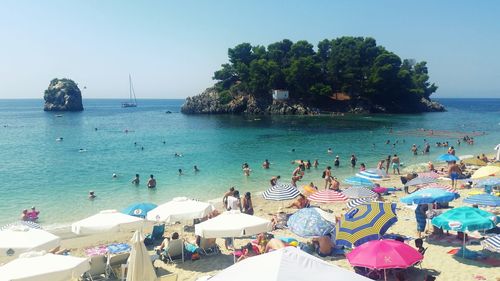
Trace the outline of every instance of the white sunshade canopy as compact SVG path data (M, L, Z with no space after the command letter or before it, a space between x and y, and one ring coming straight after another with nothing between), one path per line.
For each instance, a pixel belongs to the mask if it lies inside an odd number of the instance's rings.
M0 256L17 256L22 253L29 251L39 251L44 250L48 251L60 245L60 238L44 230L31 228L26 226L19 225L13 226L5 230L0 231Z
M237 237L248 236L266 232L271 230L271 221L255 216L248 215L237 211L228 211L220 215L201 223L195 225L195 234L205 238Z
M143 219L136 217L127 215L119 212L115 210L105 210L97 214L76 222L72 224L72 232L79 235L84 235L101 233L108 232L130 231L135 230L142 228L145 222Z
M353 272L325 262L294 247L287 247L272 252L248 258L241 261L223 270L209 280L212 281L234 281L236 276L238 281L268 280L273 281L303 280L316 281L332 280L365 281L372 280Z
M29 257L20 257L0 267L0 280L3 281L60 281L77 280L81 275L90 269L90 265L88 259L69 256L49 254L41 255L33 253L35 256ZM23 254L27 256L32 253Z
M174 223L177 221L182 221L201 218L207 216L215 209L213 205L209 203L189 199L185 197L178 197L166 203L160 205L154 209L148 212L147 216L147 220L152 221L160 221L168 223Z
M143 241L144 241L144 237L140 231L136 231L133 236L131 240L132 249L130 255L128 266L128 270L127 274L126 281L155 281L157 278L155 270L151 261L151 259Z

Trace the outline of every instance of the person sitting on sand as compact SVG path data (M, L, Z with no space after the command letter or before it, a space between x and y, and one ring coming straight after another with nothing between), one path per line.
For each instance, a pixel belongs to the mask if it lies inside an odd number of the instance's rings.
M287 226L287 222L290 215L286 214L281 207L278 210L277 214L275 215L271 218L272 228L273 230L280 229L285 229Z
M282 240L275 238L273 238L269 240L265 247L265 253L271 252L285 247L286 246Z
M28 214L28 210L26 209L25 208L22 212L20 220L23 221L28 221L29 219Z
M140 183L140 181L139 174L137 174L136 173L135 178L130 182L135 185L139 185Z
M155 177L151 174L149 179L147 183L147 187L150 188L155 188L157 183L156 184L156 179L153 178Z
M335 191L339 191L340 189L340 183L336 177L333 177L331 185L331 189Z
M426 250L427 249L423 247L423 239L421 238L416 238L414 244L415 242L415 247L417 248L418 252L422 254L423 256L424 254Z
M487 163L489 162L489 160L485 154L483 153L481 156L480 160L481 160Z
M304 208L309 207L309 202L303 194L299 194L299 195L296 201L295 201L290 205L286 208L295 208L300 209Z
M223 197L223 204L225 209L227 210L227 198L230 196L232 196L235 190L235 187L231 187L228 192L225 193Z
M331 238L331 234L327 234L318 238L313 238L312 241L315 246L316 246L317 254L321 257L323 257L332 256L335 248L335 244L333 243Z
M247 243L242 249L242 255L238 258L237 262L238 262L249 257L255 256L259 254L255 251L253 246L251 243Z

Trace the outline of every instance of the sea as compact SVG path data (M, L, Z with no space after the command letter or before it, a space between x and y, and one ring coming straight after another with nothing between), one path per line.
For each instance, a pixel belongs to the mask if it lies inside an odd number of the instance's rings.
M458 155L494 154L494 148L500 141L500 99L438 99L449 110L441 113L429 113L406 115L379 114L371 115L265 116L213 115L185 115L179 112L184 100L138 100L137 108L121 108L121 101L110 99L84 99L84 112L43 112L43 100L35 99L4 100L0 101L0 204L0 226L18 220L23 209L35 206L40 212L40 223L47 229L63 227L105 209L121 210L130 204L138 202L163 203L180 196L203 200L219 198L233 185L241 192L252 192L253 196L260 196L258 192L266 189L270 178L278 175L287 183L295 166L291 163L300 159L313 161L317 158L321 166L307 170L299 186L312 182L322 187L321 174L327 165L333 166L335 155L340 157L340 167L332 169L334 176L343 179L356 173L360 163L373 167L388 155L398 154L405 166L434 161L441 154L446 153L446 148L435 146L436 142L448 142L456 148ZM425 142L432 144L430 154L413 156L410 149L414 143L422 150ZM151 173L157 180L157 189L147 189L146 183ZM475 144L457 143L457 139L466 135L473 136ZM243 176L242 163L248 163L252 171L250 176ZM358 159L358 167L351 168L349 159L353 153ZM136 174L140 174L141 182L137 187L130 182ZM271 162L271 169L264 169L260 166L266 158ZM87 193L93 190L98 197L89 201ZM200 172L193 171L196 164ZM326 152L330 148L334 151L330 154Z

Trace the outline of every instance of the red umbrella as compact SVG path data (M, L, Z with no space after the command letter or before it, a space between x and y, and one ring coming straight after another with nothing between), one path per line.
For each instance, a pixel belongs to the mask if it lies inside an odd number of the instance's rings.
M321 203L329 203L344 202L348 199L343 193L331 190L327 190L319 191L313 194L308 197L308 200Z
M365 243L357 247L352 251L346 255L349 262L352 266L358 266L373 269L383 269L402 268L407 268L422 260L424 256L411 246L399 241L388 239L386 240L373 240Z

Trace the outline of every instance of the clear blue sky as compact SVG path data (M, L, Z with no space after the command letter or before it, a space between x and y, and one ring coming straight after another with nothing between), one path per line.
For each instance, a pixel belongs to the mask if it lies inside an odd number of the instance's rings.
M273 1L269 0L255 1L222 0L204 1L128 1L124 0L46 1L3 0L0 5L0 98L41 98L50 80L55 77L67 77L86 87L83 98L122 98L128 96L128 73L132 74L138 98L182 98L199 93L214 82L210 79L221 64L227 62L227 49L241 42L266 45L287 38L293 41L304 39L315 45L322 39L343 36L369 36L401 57L428 61L431 78L440 87L435 97L500 97L500 1L348 1Z

